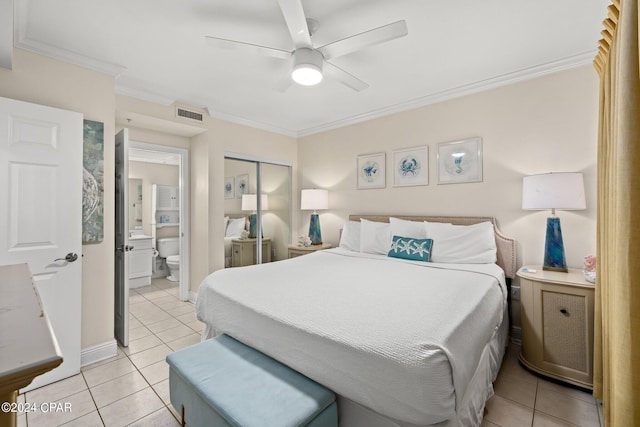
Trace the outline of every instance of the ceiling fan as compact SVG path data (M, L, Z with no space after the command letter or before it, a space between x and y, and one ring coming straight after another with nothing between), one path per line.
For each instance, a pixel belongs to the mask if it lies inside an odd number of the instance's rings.
M367 88L368 84L333 64L329 60L370 46L408 35L406 22L401 20L373 29L318 47L313 46L311 38L318 26L318 22L305 17L301 0L278 0L281 9L293 41L295 48L291 51L209 36L205 36L208 44L220 48L234 50L241 50L286 60L291 59L292 63L291 77L284 80L275 88L284 92L289 86L292 80L301 85L311 86L320 83L325 75L340 82L353 90L360 91Z

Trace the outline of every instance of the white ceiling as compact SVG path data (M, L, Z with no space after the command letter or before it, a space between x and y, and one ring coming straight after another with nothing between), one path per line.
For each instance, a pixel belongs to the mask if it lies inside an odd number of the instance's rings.
M591 63L606 13L607 0L399 0L302 0L306 16L319 20L319 27L311 41L318 46L398 20L406 20L409 35L337 58L331 62L371 85L360 93L329 79L314 87L292 86L284 93L272 89L289 71L290 63L279 59L211 47L204 41L207 35L293 51L293 45L277 0L238 1L234 0L15 0L15 45L116 76L116 92L168 105L174 102L206 109L212 116L294 136L305 135L477 91Z

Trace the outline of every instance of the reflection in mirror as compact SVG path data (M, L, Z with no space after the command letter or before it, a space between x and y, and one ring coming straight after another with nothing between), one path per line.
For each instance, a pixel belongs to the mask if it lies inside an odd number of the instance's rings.
M129 208L128 229L132 230L137 226L142 226L142 179L137 179L129 178L129 185L128 193L129 199Z
M291 242L290 217L290 197L291 193L290 172L290 167L286 166L266 163L261 163L261 173L262 183L261 187L264 194L268 195L269 209L263 213L262 220L263 231L264 235L272 237L272 261L286 259L288 255L288 246Z
M257 241L251 234L250 219L255 214L254 225L261 220L262 230L262 263L287 258L287 247L290 242L290 202L291 186L290 167L260 162L263 207L262 212L256 212L258 163L254 161L250 161L225 158L224 198L225 208L225 231L225 268L257 264ZM243 194L245 199L243 204Z

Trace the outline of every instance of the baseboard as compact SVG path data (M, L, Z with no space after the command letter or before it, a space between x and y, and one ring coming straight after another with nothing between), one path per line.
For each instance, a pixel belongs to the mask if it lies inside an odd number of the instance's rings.
M83 367L109 358L117 356L118 352L118 348L117 341L114 339L104 343L95 345L81 350L81 366Z
M511 327L510 336L511 342L515 344L521 345L522 339L522 332L521 327L513 326Z
M193 303L195 304L197 297L197 293L192 291L189 291L189 296L188 300Z

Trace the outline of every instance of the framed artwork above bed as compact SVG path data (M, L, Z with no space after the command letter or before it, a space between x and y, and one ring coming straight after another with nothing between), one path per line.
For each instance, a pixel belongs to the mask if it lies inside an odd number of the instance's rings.
M226 177L224 181L224 195L225 199L231 199L235 198L235 177Z
M382 152L357 156L357 189L363 189L386 188L386 177L385 173L386 161L386 153Z
M242 175L238 175L236 178L236 197L241 199L243 194L248 194L249 190L249 176L248 174L244 174Z
M417 186L428 185L429 181L428 152L428 146L422 146L409 148L393 151L392 155L393 169L393 187L410 186Z
M468 139L437 144L438 184L470 183L471 182L482 182L483 178L482 139L478 137Z

